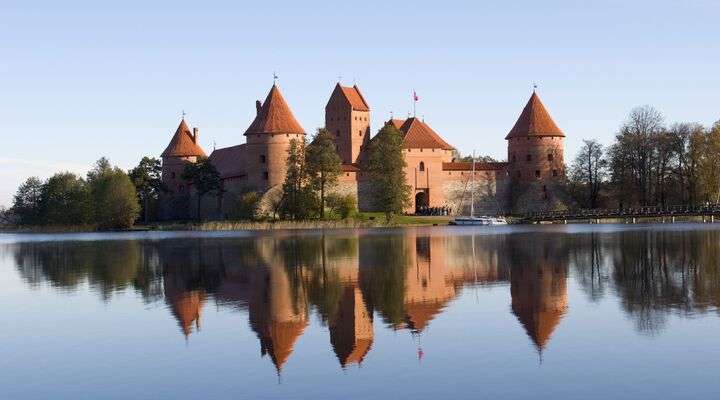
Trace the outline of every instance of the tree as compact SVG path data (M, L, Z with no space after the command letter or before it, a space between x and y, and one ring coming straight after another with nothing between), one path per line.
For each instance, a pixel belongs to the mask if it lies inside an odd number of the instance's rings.
M311 144L307 148L305 154L306 167L310 182L313 188L320 193L319 209L321 218L325 218L325 206L326 190L336 184L341 171L341 160L336 151L334 138L330 132L323 128L319 128Z
M59 225L86 224L91 222L92 218L92 211L88 187L83 179L70 172L64 172L56 174L49 178L42 188L41 195L41 213L42 217L40 222L44 224Z
M256 218L261 199L261 195L257 192L252 191L241 194L236 200L230 215L231 219L252 220Z
M87 183L89 187L92 201L93 219L100 229L126 229L132 226L139 214L140 208L135 187L127 174L121 169L117 167L112 167L108 160L104 157L97 161L95 168L88 173Z
M357 202L356 197L352 194L346 194L332 193L327 196L327 203L329 208L342 219L345 219L349 217L357 211Z
M20 224L25 224L29 225L41 223L42 215L41 202L41 198L43 187L42 181L36 177L30 177L19 187L17 192L14 197L11 211L15 214Z
M411 187L406 184L405 170L406 164L402 152L402 134L393 125L385 125L371 142L370 147L370 154L368 164L368 171L373 183L373 195L376 208L384 212L388 221L397 213L402 213L405 207L410 203Z
M703 193L703 198L707 201L720 202L720 157L717 156L720 154L720 121L717 121L708 131L705 135L702 145L702 155L700 163L700 170L699 175L701 190Z
M209 159L205 157L199 159L194 163L187 163L182 174L182 178L191 184L194 188L197 194L197 216L199 222L201 219L201 202L203 197L208 194L219 195L221 190L221 181L219 173Z
M307 172L305 160L305 145L304 140L291 139L286 162L287 166L287 171L285 181L282 188L283 194L283 198L280 207L281 216L285 218L296 219L303 219L307 218L311 215L311 211L317 208L317 200L310 184Z
M663 118L662 114L650 106L635 107L630 113L627 121L621 126L614 145L609 149L610 166L612 181L616 189L621 201L643 205L651 205L656 199L653 185L657 170L657 146L660 136L664 133Z
M602 145L596 140L584 140L583 145L579 151L571 167L570 177L573 184L579 186L584 193L582 197L585 201L585 205L591 208L598 208L598 199L602 183L607 174L607 161L604 156L604 150Z
M150 205L158 200L160 193L165 189L161 178L162 168L161 161L157 158L145 156L141 160L137 166L129 171L129 176L136 189L139 198L142 205L143 222L147 223L149 221Z
M699 181L700 177L700 168L702 161L705 148L705 130L700 124L692 123L677 123L672 125L668 131L669 138L672 144L673 150L676 156L676 165L674 169L675 180L679 194L678 200L685 204L691 204L695 203L700 193Z

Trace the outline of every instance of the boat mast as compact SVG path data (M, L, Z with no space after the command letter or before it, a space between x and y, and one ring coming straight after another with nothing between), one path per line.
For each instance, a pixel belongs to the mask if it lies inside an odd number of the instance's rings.
M472 158L472 165L471 186L471 196L470 213L470 217L473 218L474 216L474 192L475 170L475 152L473 149Z

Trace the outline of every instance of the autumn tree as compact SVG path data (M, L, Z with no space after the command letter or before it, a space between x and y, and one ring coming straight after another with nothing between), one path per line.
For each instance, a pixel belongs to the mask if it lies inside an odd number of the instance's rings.
M326 194L328 189L335 185L341 172L341 161L335 147L335 142L331 133L324 128L320 128L312 141L305 151L305 161L307 174L313 189L319 192L319 214L321 218L325 217Z
M388 221L395 214L402 213L405 207L410 203L411 187L406 184L405 168L406 163L402 153L402 133L391 125L386 125L379 132L370 144L370 154L368 164L368 171L373 183L373 197L376 208L384 212Z

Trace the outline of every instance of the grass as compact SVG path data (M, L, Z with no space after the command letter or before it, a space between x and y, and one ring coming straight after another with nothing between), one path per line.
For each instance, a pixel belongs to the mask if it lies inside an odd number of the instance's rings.
M330 220L284 221L216 221L194 222L162 222L144 225L136 225L126 231L144 231L148 230L169 231L218 231L251 230L296 229L323 229L418 226L446 225L453 218L449 216L430 216L396 215L390 222L386 221L384 213L376 212L358 213L355 218ZM8 226L0 227L0 232L23 233L60 233L91 232L98 231L96 226L89 225L49 225L45 226Z

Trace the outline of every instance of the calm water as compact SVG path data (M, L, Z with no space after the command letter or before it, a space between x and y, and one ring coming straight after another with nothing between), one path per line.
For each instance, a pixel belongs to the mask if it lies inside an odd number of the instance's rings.
M655 226L565 226L482 228L427 228L396 230L353 230L303 233L12 235L0 236L0 302L3 311L0 332L0 399L88 398L124 399L327 398L551 398L555 399L620 398L706 399L718 396L720 357L720 230L710 225L684 225Z

